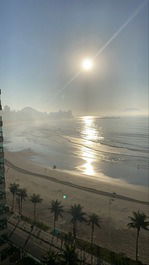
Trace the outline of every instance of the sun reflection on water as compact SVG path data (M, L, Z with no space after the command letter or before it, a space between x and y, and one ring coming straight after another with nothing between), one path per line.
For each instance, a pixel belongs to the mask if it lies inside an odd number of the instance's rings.
M85 162L81 167L82 172L87 175L95 175L95 171L94 164L93 164L96 160L96 153L94 150L95 145L96 143L99 139L100 138L99 133L96 128L94 119L96 119L92 116L85 116L82 118L83 124L83 128L81 133L84 141L84 143L81 147L81 154L82 158Z

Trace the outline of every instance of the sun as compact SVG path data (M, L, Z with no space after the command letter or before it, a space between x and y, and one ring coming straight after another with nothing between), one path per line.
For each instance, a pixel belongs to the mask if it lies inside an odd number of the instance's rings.
M81 63L82 68L84 71L88 71L92 70L93 66L93 60L90 58L85 58L84 60L83 58L82 65Z

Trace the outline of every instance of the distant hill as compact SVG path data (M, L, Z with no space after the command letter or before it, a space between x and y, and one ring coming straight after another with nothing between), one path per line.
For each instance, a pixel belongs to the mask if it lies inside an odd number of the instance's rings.
M30 107L26 107L22 109L21 112L30 113L38 113L40 112Z
M37 110L33 108L28 106L22 109L23 110L16 111L12 111L9 106L5 106L3 110L3 116L4 120L21 120L25 121L33 120L50 119L68 119L73 117L72 113L69 109L69 111L61 111L61 110L57 112L52 112L48 114L49 113L43 112L37 111Z
M20 118L24 120L29 120L36 119L47 118L48 114L46 113L41 112L34 109L30 107L26 107L21 110L17 112L17 114L19 117Z

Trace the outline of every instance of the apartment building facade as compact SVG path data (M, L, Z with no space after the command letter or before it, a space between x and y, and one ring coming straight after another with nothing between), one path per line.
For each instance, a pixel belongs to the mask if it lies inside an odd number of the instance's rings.
M0 264L2 264L3 260L5 260L7 250L8 246L7 241L7 218L8 208L6 204L6 200L5 183L5 175L4 158L3 139L3 125L2 116L2 112L1 97L0 99ZM1 89L0 91L0 98L1 96Z

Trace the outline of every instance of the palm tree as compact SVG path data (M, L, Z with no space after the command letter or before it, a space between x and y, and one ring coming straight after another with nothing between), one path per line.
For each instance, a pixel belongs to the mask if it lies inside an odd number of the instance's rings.
M94 214L89 215L88 225L91 225L91 250L93 246L93 239L95 227L96 226L99 228L101 228L100 224L101 220L98 215L97 215L93 213ZM93 255L91 255L91 265L93 262Z
M88 225L91 225L91 246L93 243L93 239L95 227L96 226L99 228L101 228L100 224L101 220L98 215L97 215L93 213L94 214L89 215Z
M148 225L149 227L149 221L147 221L147 216L142 212L141 212L138 210L137 212L133 212L133 216L131 216L128 218L132 221L129 223L128 222L128 227L131 228L135 228L137 230L136 241L136 261L138 261L138 246L139 238L140 230L141 228L147 230L149 230Z
M55 200L52 200L51 205L49 209L50 209L52 214L53 214L53 224L54 230L55 232L56 222L57 222L59 217L63 217L62 213L64 212L63 207L63 205L61 205L61 202L57 200L53 201Z
M60 256L61 256L61 263L59 264L64 265L77 265L81 263L79 263L78 254L76 253L76 249L74 244L65 244L65 248Z
M15 183L11 183L9 187L10 192L12 193L12 198L13 196L12 201L12 213L14 211L15 205L15 199L19 186L19 184L17 184L14 182Z
M34 222L36 222L36 208L37 204L42 202L42 199L39 194L35 194L35 193L31 196L30 200L33 204L34 208Z
M18 198L18 202L19 210L20 215L22 215L23 204L23 200L25 200L27 196L27 192L25 188L20 188L19 190L18 188L17 194Z
M80 222L84 222L86 221L85 217L86 213L82 211L83 207L79 204L77 205L75 204L70 208L69 213L70 213L72 217L71 222L73 226L73 234L74 238L76 238L77 228L77 224L78 222L82 223Z

